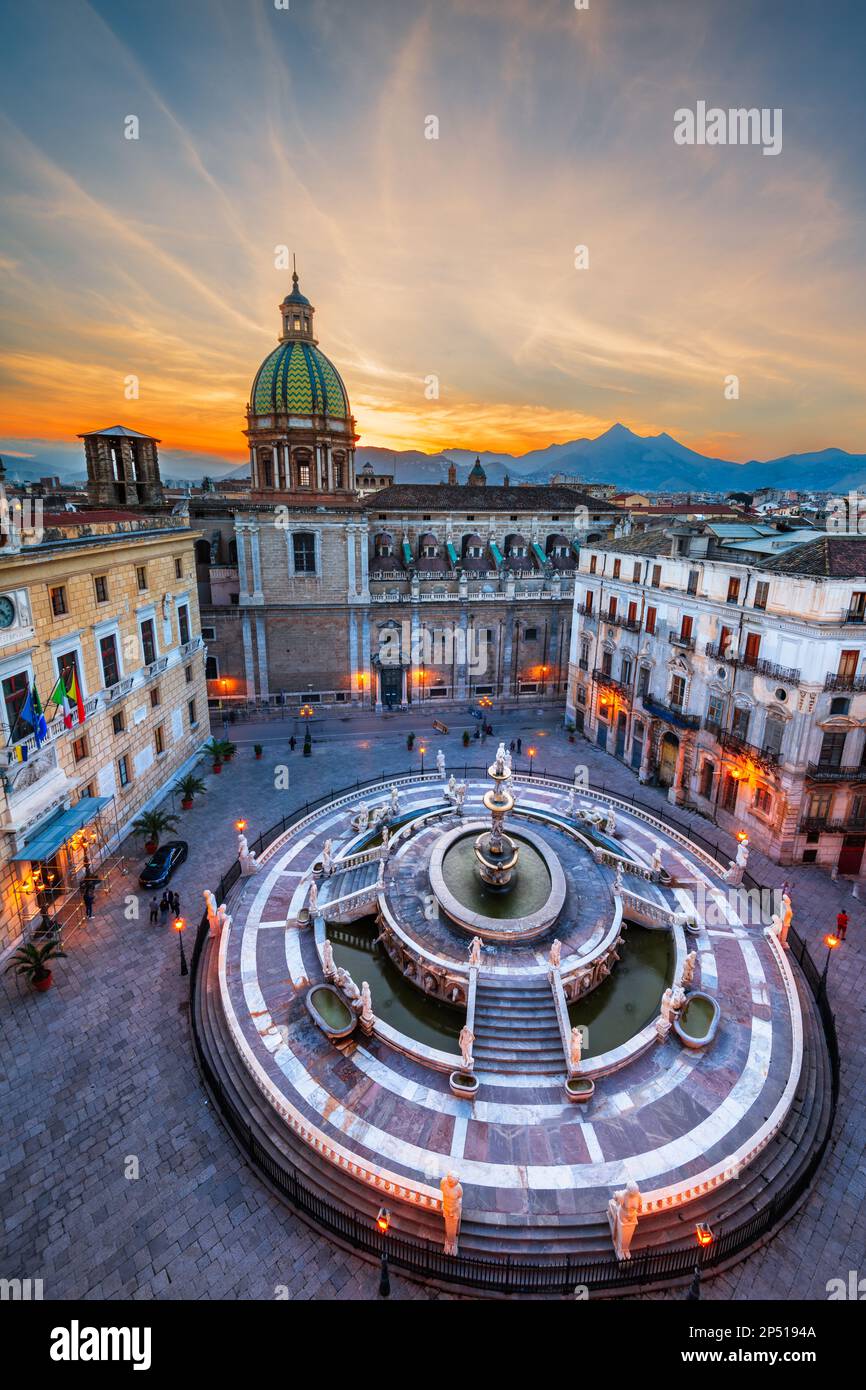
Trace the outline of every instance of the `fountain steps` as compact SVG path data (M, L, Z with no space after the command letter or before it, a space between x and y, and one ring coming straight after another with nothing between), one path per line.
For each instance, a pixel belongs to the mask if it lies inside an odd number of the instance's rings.
M549 982L544 978L522 985L506 984L480 977L476 997L473 1055L480 1071L537 1073L541 1075L565 1074L565 1065L560 1032Z
M243 1116L243 1122L277 1167L285 1171L294 1170L311 1191L330 1203L374 1221L382 1202L382 1194L355 1180L332 1163L322 1160L285 1124L264 1098L240 1060L224 1019L217 978L216 953L208 941L200 968L199 985L195 997L196 1018L205 1055L234 1108ZM414 1209L401 1202L390 1202L394 1230L440 1244L442 1239L442 1215Z

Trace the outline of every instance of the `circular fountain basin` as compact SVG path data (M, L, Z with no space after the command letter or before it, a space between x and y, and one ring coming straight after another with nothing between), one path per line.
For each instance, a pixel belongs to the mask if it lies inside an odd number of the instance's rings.
M516 833L511 823L508 829L509 839L519 848L519 860L510 885L505 891L486 884L477 872L475 842L479 834L489 829L488 822L474 821L441 836L432 852L429 869L430 882L441 908L456 925L484 940L504 942L526 941L541 935L556 922L565 900L566 881L557 857L541 836L523 828Z

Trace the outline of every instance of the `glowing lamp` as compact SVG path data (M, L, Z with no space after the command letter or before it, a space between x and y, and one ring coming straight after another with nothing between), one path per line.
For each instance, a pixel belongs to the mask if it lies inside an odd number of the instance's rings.
M235 827L238 832L244 831L247 826L247 821L244 819L238 819L235 823Z
M745 831L741 830L737 832L736 837L737 841L742 844L748 844L749 840L748 834Z
M185 919L178 917L173 920L173 928L177 933L182 933L186 926Z
M697 1223L696 1230L696 1239L699 1246L704 1247L708 1247L713 1243L714 1237L713 1233L709 1225L705 1222Z
M827 933L823 939L829 951L838 947L841 943L841 938L834 933Z
M381 1206L376 1218L376 1224L377 1228L382 1235L387 1235L390 1225L390 1211L386 1208Z

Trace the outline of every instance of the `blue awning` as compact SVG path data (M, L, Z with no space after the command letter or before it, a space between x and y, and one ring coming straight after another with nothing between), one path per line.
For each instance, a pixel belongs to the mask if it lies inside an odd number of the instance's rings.
M489 543L489 547L494 559L496 565L498 569L501 569L504 563L503 557L497 544L492 539Z
M15 861L39 862L51 858L72 835L95 819L104 806L112 799L108 797L88 797L55 816L35 833L11 859Z
M548 558L540 546L537 542L532 542L532 549L541 568L546 569L548 562Z

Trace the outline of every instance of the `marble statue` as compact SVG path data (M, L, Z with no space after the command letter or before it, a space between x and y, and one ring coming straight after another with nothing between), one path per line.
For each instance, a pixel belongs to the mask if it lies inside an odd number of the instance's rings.
M782 916L784 927L785 941L792 922L793 912L792 901L787 891L783 891L781 899Z
M210 934L215 936L217 929L217 906L215 896L211 891L206 889L202 892L205 902Z
M442 1207L445 1230L445 1238L444 1249L446 1254L456 1254L458 1249L458 1240L462 1209L463 1191L458 1175L451 1170L442 1179L440 1185L442 1196Z
M353 827L361 831L369 827L369 805L365 802L361 802L356 809L353 819Z
M355 983L350 973L343 967L339 967L335 973L335 981L353 1008L360 1003L361 993L358 987Z
M444 779L446 766L446 761L444 753L440 748L436 755L436 763L438 775Z
M382 831L382 846L387 850L390 838L390 829L386 823Z
M454 804L456 801L457 781L453 772L449 777L444 789L444 798Z
M462 814L464 802L467 792L467 788L465 783L459 783L456 788L455 795L455 803L458 813Z
M226 904L222 902L217 910L216 923L216 931L218 935L230 928L232 923L232 916L228 914Z
M259 867L255 853L251 852L249 849L247 838L242 831L238 836L238 856L241 868L241 872L243 876L248 876L256 872Z
M635 1181L631 1179L624 1189L615 1192L608 1204L608 1217L614 1246L618 1260L628 1260L630 1256L630 1246L642 1207L640 1192Z
M312 918L318 913L318 891L316 883L313 881L310 886L309 892L308 903L309 911Z
M576 1070L580 1067L582 1052L582 1035L580 1027L576 1026L571 1029L570 1048L570 1058L572 1067Z
M323 870L326 877L332 872L333 864L332 839L328 837L325 841L322 852L321 859Z
M697 955L696 951L693 949L685 957L683 964L680 983L684 986L690 986L693 981Z
M662 851L661 846L657 846L653 854L651 864L651 868L654 873L661 873L662 869Z
M472 1054L472 1046L476 1037L473 1032L466 1023L462 1028L458 1039L463 1067L467 1070L471 1070L474 1066L474 1060Z
M470 966L477 967L481 966L481 959L482 939L476 935L472 940L470 944L469 962Z
M501 777L506 774L506 750L504 742L500 742L495 755L494 764L497 775Z
M364 981L362 984L360 993L361 1009L361 1025L371 1031L374 1023L374 1017L372 1007L372 1000L370 987L368 982Z
M622 862L617 860L616 871L613 890L616 895L622 892L624 883Z
M749 859L750 849L747 841L741 841L738 845L735 862L738 867L745 869Z
M389 813L392 818L397 815L399 810L400 794L396 784L392 784L390 788L390 794Z
M574 787L570 788L567 796L565 812L567 816L573 817L575 813L575 802L576 792Z
M685 992L680 983L675 983L671 991L671 1007L675 1015L684 1007L686 1000Z
M605 824L605 830L609 835L614 836L616 832L617 823L615 813L612 807L610 808L607 813Z
M330 981L334 979L336 972L333 950L330 940L326 939L323 946L322 957L323 972L326 980Z
M550 966L554 969L559 969L561 962L562 943L558 938L552 942L549 955L549 960Z

